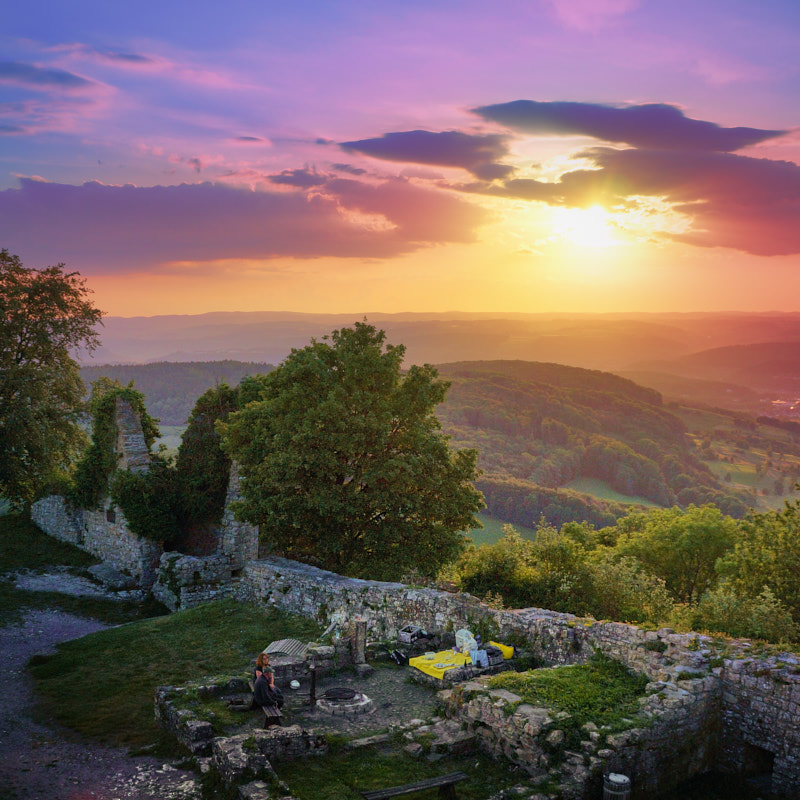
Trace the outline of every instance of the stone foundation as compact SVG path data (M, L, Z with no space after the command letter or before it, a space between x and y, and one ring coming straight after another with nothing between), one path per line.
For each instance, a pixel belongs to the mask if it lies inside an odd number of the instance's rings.
M640 699L641 708L627 731L607 735L592 722L583 725L579 750L563 750L569 714L521 703L520 696L503 689L490 689L486 677L440 692L447 715L474 735L480 748L497 757L501 756L524 769L533 778L558 783L564 800L588 800L597 796L605 772L620 772L632 778L633 798L650 798L673 787L688 777L710 770L715 763L718 734L719 680L711 676L675 684L652 683L647 686L648 694Z

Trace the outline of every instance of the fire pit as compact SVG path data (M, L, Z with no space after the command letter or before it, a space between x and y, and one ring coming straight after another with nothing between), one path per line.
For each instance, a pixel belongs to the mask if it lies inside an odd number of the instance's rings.
M374 711L374 705L371 699L364 694L348 688L335 687L329 689L316 700L316 709L332 715L365 714Z

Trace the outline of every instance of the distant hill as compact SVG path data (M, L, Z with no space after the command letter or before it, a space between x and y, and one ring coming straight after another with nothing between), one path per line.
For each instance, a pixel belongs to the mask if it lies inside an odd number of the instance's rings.
M164 425L184 425L196 401L203 392L221 382L236 386L245 375L265 373L275 368L267 363L228 361L178 363L172 362L161 362L143 365L108 365L81 368L81 375L88 390L92 382L103 376L118 380L124 384L134 381L136 388L144 394L148 411Z
M320 337L335 329L365 318L386 331L389 342L407 346L407 363L443 363L467 360L517 360L561 363L583 368L617 371L656 361L666 363L711 348L779 341L800 341L800 314L484 314L464 312L397 314L355 312L351 314L303 314L280 312L222 312L199 315L125 318L108 316L100 330L102 345L89 363L142 363L158 361L217 361L226 359L278 364L292 349L307 345L311 337ZM683 373L660 367L642 366L660 372Z
M616 374L629 379L640 385L654 389L662 395L665 399L759 413L763 411L765 394L737 384L720 381L714 381L659 372L631 370L624 370Z
M689 354L666 361L661 360L644 362L633 366L633 370L646 370L705 380L723 381L742 386L761 393L768 391L785 393L800 392L800 339L791 341L764 342L717 347Z

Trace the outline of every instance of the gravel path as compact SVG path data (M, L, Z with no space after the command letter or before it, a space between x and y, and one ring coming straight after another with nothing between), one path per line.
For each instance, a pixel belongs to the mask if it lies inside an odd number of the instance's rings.
M54 724L42 725L32 720L33 686L25 667L31 656L38 653L52 653L58 643L83 636L106 627L103 623L54 610L30 610L24 613L21 624L0 628L0 799L5 800L186 800L198 800L200 793L195 774L181 770L152 757L129 757L124 749L103 746L80 739Z

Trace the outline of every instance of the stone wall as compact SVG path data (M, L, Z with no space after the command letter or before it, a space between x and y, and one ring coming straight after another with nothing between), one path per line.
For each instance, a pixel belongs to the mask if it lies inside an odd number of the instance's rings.
M149 588L154 583L160 557L163 551L161 544L138 536L130 531L123 514L107 502L101 510L71 509L62 496L52 495L37 501L31 508L31 520L47 534L70 543L91 554L120 572L133 578L139 586Z
M66 542L75 546L82 547L85 531L82 510L70 508L62 495L50 495L35 502L31 508L31 519L42 531L56 539Z
M491 689L485 677L440 693L449 717L460 722L467 731L474 734L479 747L495 756L502 756L523 769L533 778L557 783L563 800L581 800L598 797L603 775L609 772L618 772L631 777L633 798L648 798L668 790L688 777L709 770L715 763L718 729L719 681L711 677L673 683L654 682L648 685L646 695L640 699L640 710L626 730L608 734L591 721L582 726L580 744L572 750L564 748L570 714L522 703L518 695L503 689Z
M144 437L141 421L138 415L127 401L118 397L116 401L116 412L117 438L116 442L117 468L126 469L132 472L145 472L149 470L150 464L150 453Z
M757 773L771 768L773 779L773 790L794 797L800 796L800 658L792 654L783 654L765 659L745 658L726 661L721 674L722 701L721 710L722 733L721 740L720 767L727 771Z
M220 526L221 552L230 558L232 569L239 570L243 568L246 563L257 560L259 533L258 528L248 523L236 520L231 509L231 503L241 497L240 480L237 462L232 462L222 522Z
M158 567L157 579L152 588L155 598L172 611L195 606L201 603L230 596L235 592L235 582L232 577L232 567L230 557L221 554L201 557L184 555L173 552L168 552L161 555Z

